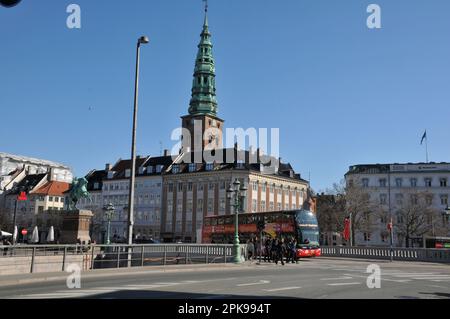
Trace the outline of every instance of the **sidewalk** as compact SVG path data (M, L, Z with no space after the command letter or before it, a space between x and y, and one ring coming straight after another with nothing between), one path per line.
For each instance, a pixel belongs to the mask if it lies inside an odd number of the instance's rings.
M100 269L88 271L84 271L81 273L83 278L95 278L125 276L132 276L137 274L141 274L177 272L207 271L212 270L226 269L228 270L235 269L244 269L250 265L246 263L238 264L240 265L228 263L226 264L215 264L183 265L159 266L137 267L125 268L115 269L117 268L105 269ZM1 276L0 279L0 287L12 286L44 282L57 281L65 281L70 273L68 272L55 272L51 273L21 274L17 275Z

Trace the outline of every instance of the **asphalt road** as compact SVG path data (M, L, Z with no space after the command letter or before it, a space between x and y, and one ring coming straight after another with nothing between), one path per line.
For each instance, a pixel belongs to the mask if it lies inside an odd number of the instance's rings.
M140 268L125 271L115 269L115 273L81 275L81 289L68 289L64 279L24 284L5 287L0 285L0 298L26 299L79 298L101 298L106 299L119 298L217 299L240 298L302 298L337 299L450 299L450 265L406 262L370 261L329 258L316 258L318 259L303 260L298 264L279 265L264 263L260 264L247 262L239 266L231 265L220 267L202 268L186 270L179 268L175 271L157 272ZM368 276L367 267L372 264L379 265L381 272L380 288L369 288L367 284Z

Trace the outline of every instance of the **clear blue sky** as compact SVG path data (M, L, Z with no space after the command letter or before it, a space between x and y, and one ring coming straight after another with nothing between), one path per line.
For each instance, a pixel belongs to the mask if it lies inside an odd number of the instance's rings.
M417 0L282 0L278 1L248 0L210 0L209 21L215 47L219 115L226 120L226 127L279 127L281 138L280 155L307 179L310 171L313 189L321 190L340 180L350 164L425 161L425 149L419 145L424 129L428 129L430 161L450 161L450 0L421 1ZM10 9L0 8L0 151L54 160L70 165L79 177L90 170L129 156L136 38L142 34L148 35L152 42L142 50L138 151L144 155L159 155L161 141L164 148L171 148L170 132L180 125L180 116L187 114L195 58L203 16L202 2L198 0L136 0L132 1L80 0L22 0L21 5ZM66 27L66 7L71 3L80 4L82 11L82 30L71 30ZM372 2L382 7L382 30L368 30L366 8Z

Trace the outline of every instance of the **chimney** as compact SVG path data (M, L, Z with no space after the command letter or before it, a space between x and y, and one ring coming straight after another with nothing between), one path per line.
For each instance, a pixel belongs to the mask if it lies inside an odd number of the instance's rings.
M164 150L164 155L165 157L170 156L170 151L167 149Z
M112 167L112 164L108 163L105 165L105 170L107 171L111 171Z

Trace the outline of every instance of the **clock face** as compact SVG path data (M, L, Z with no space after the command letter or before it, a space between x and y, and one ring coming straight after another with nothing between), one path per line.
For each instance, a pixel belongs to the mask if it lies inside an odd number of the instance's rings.
M212 126L215 127L217 127L217 123L216 120L213 120L212 122Z

